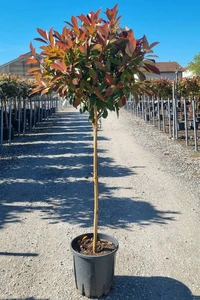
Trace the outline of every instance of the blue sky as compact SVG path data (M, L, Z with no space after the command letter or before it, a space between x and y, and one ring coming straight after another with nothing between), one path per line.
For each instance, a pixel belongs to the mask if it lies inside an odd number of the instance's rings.
M141 1L129 0L124 0L112 1L104 0L100 1L96 0L76 0L72 1L66 0L36 0L32 1L22 0L7 0L1 2L0 17L1 26L0 51L0 65L16 58L20 55L28 52L31 40L38 51L40 43L32 40L39 36L36 30L37 27L47 30L52 27L59 32L65 24L64 21L70 21L72 15L76 16L82 14L102 8L102 14L107 8L111 8L118 2L119 15L122 15L121 24L122 27L127 26L133 30L136 38L141 38L145 33L150 43L157 41L161 43L154 48L154 53L160 57L155 60L160 61L175 61L184 67L193 59L194 55L200 53L200 0L191 0L187 2L180 0L145 0Z

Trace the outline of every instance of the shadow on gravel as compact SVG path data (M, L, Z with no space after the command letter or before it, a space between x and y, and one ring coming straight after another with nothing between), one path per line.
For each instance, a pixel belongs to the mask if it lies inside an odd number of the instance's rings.
M24 253L10 252L0 252L0 256L20 256L25 257L23 256L30 257L34 257L39 255L36 253Z
M27 215L36 210L40 212L40 217L47 220L51 224L61 222L67 222L71 224L77 224L83 228L91 227L93 222L93 185L91 182L93 169L92 164L93 147L92 142L92 129L87 120L87 116L80 116L77 112L71 113L59 113L54 120L46 121L42 124L35 134L22 140L26 145L20 143L20 138L10 147L8 147L7 159L1 161L1 170L6 169L0 175L0 230L7 223L23 222ZM174 215L178 212L168 211L161 211L157 209L149 203L141 199L122 197L113 197L112 192L118 189L115 187L109 187L104 183L100 183L99 187L100 199L100 225L116 228L129 228L134 223L138 223L142 225L149 225L152 223L160 223L165 224L169 221L175 220ZM106 154L107 149L99 151L100 176L107 177L120 178L128 176L137 176L136 169L139 167L127 168L116 164L111 157L101 157L102 153ZM65 134L67 130L73 128L73 130ZM51 125L50 129L48 126L49 121Z
M5 298L7 299L3 298L5 299L0 298L0 300L50 300L47 298L41 298L30 297L26 298Z
M125 299L132 300L175 300L200 300L200 296L193 296L189 288L181 282L171 278L158 276L154 277L127 276L115 276L115 285L113 290L108 295L103 297L102 299L119 300Z

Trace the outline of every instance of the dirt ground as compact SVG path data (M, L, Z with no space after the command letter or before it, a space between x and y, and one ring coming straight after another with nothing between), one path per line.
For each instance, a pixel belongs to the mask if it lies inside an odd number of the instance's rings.
M115 278L115 288L102 299L123 300L200 300L200 155L169 139L167 134L161 133L155 128L123 109L118 119L114 113L110 113L108 118L102 121L102 127L99 131L99 231L112 235L119 240L119 248L116 259ZM72 255L70 249L70 241L76 236L83 233L92 232L93 211L92 158L93 153L92 140L92 129L86 115L80 115L78 111L70 107L66 108L44 122L32 133L25 137L15 138L11 145L4 145L0 155L0 300L57 300L70 300L87 299L75 289L74 282Z

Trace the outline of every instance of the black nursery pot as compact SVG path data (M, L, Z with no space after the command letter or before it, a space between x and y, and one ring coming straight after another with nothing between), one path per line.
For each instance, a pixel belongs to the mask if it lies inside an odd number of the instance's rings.
M114 282L114 273L115 261L116 253L119 247L118 242L115 238L106 234L98 234L98 238L106 240L111 242L117 247L113 251L107 254L94 256L85 255L77 252L76 250L77 241L87 235L89 238L93 236L93 233L89 233L87 234L83 234L73 239L71 243L71 248L73 255L74 267L75 281L76 287L82 295L89 297L89 298L96 297L98 298L109 293L110 289L113 288Z
M3 140L8 141L9 139L9 128L5 127L3 129ZM14 130L12 126L11 128L11 140L15 139L14 138Z

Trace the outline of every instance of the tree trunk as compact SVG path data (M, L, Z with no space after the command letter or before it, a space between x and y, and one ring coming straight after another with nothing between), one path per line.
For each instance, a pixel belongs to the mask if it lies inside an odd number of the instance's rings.
M4 107L5 115L5 127L8 128L8 120L7 107L7 100L6 98Z
M94 146L93 167L94 185L94 226L93 245L93 253L97 252L96 251L97 245L97 237L98 219L98 165L97 146L97 137L98 127L97 108L95 104L94 109L94 117L93 128Z

